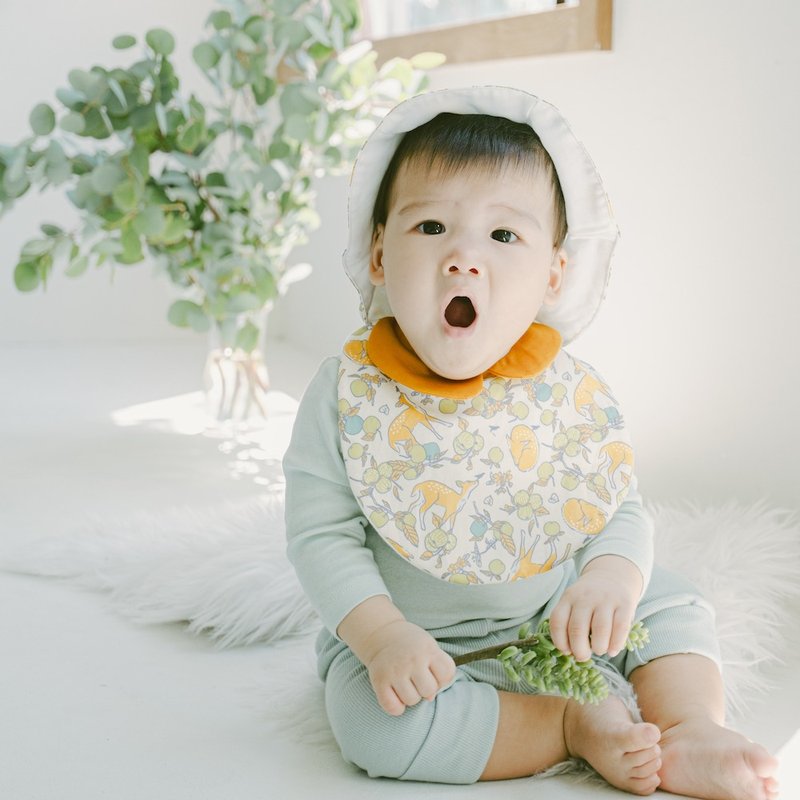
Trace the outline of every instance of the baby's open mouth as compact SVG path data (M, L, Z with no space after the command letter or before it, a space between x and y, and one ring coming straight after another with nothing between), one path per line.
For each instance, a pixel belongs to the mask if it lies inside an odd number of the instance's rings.
M471 300L464 296L455 296L448 304L445 310L444 316L448 324L453 327L460 327L465 328L470 326L475 320L477 315Z

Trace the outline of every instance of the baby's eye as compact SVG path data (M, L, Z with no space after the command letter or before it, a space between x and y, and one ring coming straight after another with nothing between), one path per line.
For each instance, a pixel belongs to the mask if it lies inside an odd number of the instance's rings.
M443 233L445 230L444 225L434 220L426 220L418 225L416 229L425 234L430 235L437 235Z
M510 231L503 229L497 229L492 232L491 237L497 241L505 243L511 243L518 239L517 235Z

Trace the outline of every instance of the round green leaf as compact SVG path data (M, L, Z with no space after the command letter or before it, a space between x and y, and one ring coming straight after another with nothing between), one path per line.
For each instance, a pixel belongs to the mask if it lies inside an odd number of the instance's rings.
M332 9L335 14L337 14L348 27L357 27L360 21L360 10L358 0L331 0Z
M60 127L65 131L77 134L81 134L85 128L85 119L80 113L74 112L70 112L63 117L59 122Z
M134 131L143 131L155 126L156 121L154 105L151 103L144 106L138 106L132 110L129 118L130 124Z
M312 15L307 15L304 20L305 26L318 42L331 48L332 43L327 30L321 20Z
M89 264L87 256L82 255L73 259L65 270L65 274L69 277L77 277L84 273L87 269Z
M233 24L231 13L223 9L210 14L208 18L207 23L212 25L216 30L220 30L231 27Z
M139 175L145 182L149 176L149 151L147 147L137 142L130 152L127 158L130 165Z
M21 256L24 261L28 261L50 252L53 247L53 241L49 239L37 239L26 242L21 252Z
M293 50L297 48L311 36L304 23L298 20L290 19L277 24L275 31L275 39L278 46L285 45L289 50Z
M220 54L213 45L207 42L203 42L195 46L192 51L193 59L198 66L205 71L211 70L219 62Z
M98 72L73 69L68 74L68 79L70 83L76 90L84 95L90 101L102 99L108 89L107 79Z
M301 83L291 83L286 86L280 97L279 104L284 117L294 114L306 115L314 111L322 104L322 98L307 87Z
M284 130L286 137L298 141L305 141L309 136L311 132L311 125L307 117L297 114L292 114L285 120Z
M55 127L55 115L51 107L48 104L42 103L35 106L29 117L29 122L34 133L38 135L46 135L52 132Z
M277 284L273 275L268 269L260 265L255 265L252 270L255 286L256 294L262 305L273 299L278 293L278 289Z
M183 128L178 135L177 140L178 147L182 150L189 153L193 152L201 142L204 126L203 121L195 120Z
M164 229L161 233L160 238L165 244L173 244L181 241L184 237L189 227L188 223L180 214L169 214L166 219L166 223Z
M85 121L85 127L82 133L85 136L100 139L106 139L113 131L113 127L105 114L103 109L95 107L89 107L84 115Z
M55 92L56 96L64 106L74 111L78 111L86 102L86 98L83 93L79 92L73 88L65 87L60 87Z
M240 348L246 352L252 352L258 345L260 336L260 332L257 326L248 321L237 333L236 338L235 347Z
M110 195L118 184L125 180L125 173L120 167L113 163L104 163L96 167L92 173L91 178L92 187L98 194L105 195Z
M243 32L236 32L231 38L231 45L234 50L246 53L251 53L255 51L257 47L253 40Z
M136 44L136 37L126 34L124 35L119 35L112 40L112 45L115 49L122 50L130 48Z
M79 179L77 184L73 190L66 192L69 198L76 207L83 209L99 200L91 185L91 175L84 175Z
M155 105L155 114L159 129L164 136L167 136L169 132L169 127L166 110L162 104L157 102Z
M40 226L40 228L45 235L51 237L63 235L64 231L58 226L51 224L45 223Z
M141 261L144 257L140 238L132 226L127 226L121 231L120 241L123 248L123 252L117 256L117 262L125 264L132 264Z
M278 84L272 79L265 75L259 75L252 83L252 89L257 105L264 105L274 94Z
M62 183L72 176L72 169L71 164L59 143L55 140L51 140L46 151L46 165L45 176L50 183L56 186Z
M331 167L338 167L343 159L343 155L340 149L332 146L325 149L324 155Z
M185 300L179 300L172 303L168 310L167 318L170 323L178 327L189 327L188 317L191 307L198 308L195 303Z
M116 207L125 212L131 211L137 207L140 195L137 184L133 181L129 179L117 184L113 189L112 194L112 198Z
M26 144L24 143L13 149L9 155L7 163L7 170L5 174L5 182L17 182L25 177L29 152Z
M257 295L251 292L246 291L242 291L237 294L229 298L226 304L226 311L230 314L236 314L247 311L252 311L261 307L261 302Z
M291 155L291 148L284 140L275 140L269 145L268 152L270 159L281 161Z
M173 52L175 45L175 40L171 33L161 28L155 28L150 30L146 33L145 40L152 50L161 55L168 56Z
M199 332L207 331L210 327L210 321L200 305L188 300L177 300L169 307L167 318L170 323L179 327L190 327Z
M38 288L40 282L39 273L35 263L27 262L21 262L15 267L14 276L15 285L18 290L24 292L29 292Z
M276 169L270 165L267 165L258 172L258 178L266 192L276 191L282 186L283 181L280 175Z
M51 139L47 147L46 156L48 163L54 164L61 163L67 160L67 157L63 148L57 140Z
M108 99L106 103L109 113L117 115L124 114L128 109L128 104L123 90L118 81L114 78L108 78L108 85L114 97ZM116 98L117 104L113 103Z
M262 17L257 15L253 15L245 23L243 29L246 34L255 42L260 42L263 38L269 27L266 20Z
M165 224L165 220L163 212L156 206L147 206L137 215L132 224L135 231L140 234L146 237L157 237L162 231Z

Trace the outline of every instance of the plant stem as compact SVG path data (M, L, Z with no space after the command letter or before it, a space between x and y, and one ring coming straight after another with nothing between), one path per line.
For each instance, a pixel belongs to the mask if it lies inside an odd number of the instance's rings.
M468 652L459 656L454 659L455 665L459 666L476 661L495 658L504 650L510 646L515 646L521 649L525 647L532 647L539 643L539 637L534 636L523 639L518 639L478 650Z

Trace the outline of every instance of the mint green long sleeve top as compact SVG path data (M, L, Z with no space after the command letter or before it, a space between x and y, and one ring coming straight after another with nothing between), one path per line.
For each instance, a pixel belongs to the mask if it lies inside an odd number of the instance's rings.
M398 555L380 536L366 518L350 486L342 455L338 424L337 380L339 357L326 358L309 385L299 406L290 444L285 456L287 553L302 586L326 628L335 636L340 622L364 599L386 594L408 620L430 631L477 619L511 620L529 616L545 606L564 583L565 571L574 568L569 561L544 573L512 582L464 586L447 582L420 570ZM633 476L626 498L599 536L581 549L572 560L578 575L591 559L608 554L625 557L639 567L647 587L653 566L653 522L643 505Z

